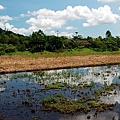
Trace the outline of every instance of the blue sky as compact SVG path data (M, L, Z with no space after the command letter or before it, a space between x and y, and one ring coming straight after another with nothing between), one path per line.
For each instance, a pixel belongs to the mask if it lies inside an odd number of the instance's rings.
M5 29L5 28L19 34L29 35L33 33L31 32L37 31L40 29L44 31L45 34L50 35L57 35L56 31L60 32L59 33L59 36L66 36L70 37L75 34L76 31L81 35L84 37L90 36L92 37L96 37L100 36L105 37L105 31L110 30L113 36L120 36L120 0L58 0L60 1L54 0L5 0L1 0L0 3L0 28Z

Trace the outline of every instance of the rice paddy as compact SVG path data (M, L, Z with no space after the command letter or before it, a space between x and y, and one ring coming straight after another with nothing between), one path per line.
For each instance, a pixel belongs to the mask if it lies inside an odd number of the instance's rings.
M1 74L0 77L0 115L6 120L9 118L9 120L18 119L23 119L34 120L32 119L43 120L47 119L51 120L55 119L56 120L63 119L67 120L72 119L78 119L92 119L90 120L100 119L103 114L106 119L110 119L114 118L119 119L120 113L119 115L120 105L119 106L120 100L119 101L120 91L120 66L117 65L107 66L85 67L67 69L49 70L40 71L34 72L24 72L8 74Z

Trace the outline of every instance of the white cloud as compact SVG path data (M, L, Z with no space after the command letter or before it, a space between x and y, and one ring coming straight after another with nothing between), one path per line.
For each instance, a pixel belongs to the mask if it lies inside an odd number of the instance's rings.
M44 29L48 30L54 28L61 28L63 24L64 25L65 24L65 20L60 18L61 14L60 16L61 12L60 14L56 12L58 12L60 11L55 12L55 11L50 10L46 9L40 9L40 10L32 12L28 11L28 14L32 16L36 16L37 17L32 17L28 20L25 22L31 25L31 27L36 26L40 28L40 29Z
M86 17L87 22L82 24L84 25L82 26L88 27L89 26L93 26L101 24L109 24L107 23L111 24L115 24L119 19L120 21L120 16L116 14L113 14L110 7L107 5L103 6L105 7L100 7L97 9L93 9L91 10L91 14Z
M97 0L100 2L120 2L120 0Z
M73 33L63 32L62 32L58 34L60 35L58 36L67 36L68 38L72 38L73 37Z
M6 29L10 30L15 26L8 24L10 23L6 23L6 25L5 23Z
M24 28L15 28L14 25L8 24L10 23L5 23L4 27L8 30L12 31L13 32L25 35L25 34L29 33L29 30Z
M31 26L27 29L23 28L16 28L12 25L8 24L9 19L10 20L14 20L11 17L7 16L0 16L0 28L2 25L2 27L4 26L3 23L6 24L7 28L8 28L13 31L17 33L25 34L27 33L31 34L33 31L37 31L40 29L44 31L53 30L51 29L56 29L65 28L65 27L64 26L67 22L72 20L72 21L84 19L86 22L83 23L84 28L85 27L94 26L102 24L114 24L118 21L120 20L120 16L116 14L112 13L111 8L107 5L105 5L105 6L94 9L95 8L90 9L86 6L74 6L76 7L68 6L66 9L57 11L46 9L46 8L38 10L39 11L34 11L32 12L28 11L27 14L22 14L19 16L24 17L29 16L29 19L25 22ZM66 28L66 30L77 29L71 26L69 26L67 27ZM64 32L59 35L65 34L63 35L68 34L66 35L70 36L72 35L65 32Z
M58 35L56 31L49 31L44 33L48 35L53 35L58 36L56 35L61 36L65 36L70 38L73 37L73 33L63 32L58 32Z
M20 14L20 17L30 17L30 15L26 14Z
M40 19L38 15L38 18L31 18L25 22L29 24L33 27L34 26L39 27L39 28L48 30L54 28L61 28L62 26L65 22L64 20L60 19L57 20L57 21L53 19L49 18Z
M36 26L40 28L40 29L47 30L54 28L61 28L66 22L66 16L67 12L66 10L60 11L56 11L56 12L51 10L45 9L40 9L40 10L32 12L28 11L28 15L29 14L33 16L37 16L35 17L37 18L33 17L26 21L26 23L30 24L32 28L33 27L37 27ZM70 15L69 16L70 18ZM71 17L72 19L72 16Z
M11 20L13 19L9 16L8 15L4 16L0 16L0 22L6 22L10 20Z
M15 28L15 26L12 30L13 32L25 35L25 34L29 33L29 30L24 28Z
M110 7L107 5L103 6L105 7L100 7L97 9L93 9L95 8L90 9L86 6L74 6L76 7L69 6L65 9L60 11L55 11L47 9L41 9L37 11L33 11L33 12L28 11L28 15L31 15L31 18L25 22L28 24L30 24L30 25L33 29L34 27L37 28L45 30L49 30L53 28L60 28L64 26L66 22L70 20L85 19L86 21L83 25L84 27L93 26L101 24L111 23L112 24L116 23L120 18L120 16L116 14L113 14ZM65 29L70 29L69 27Z
M0 28L5 29L5 27L4 23L0 22Z
M31 17L30 19L26 21L26 23L31 25L31 27L36 27L36 26L40 28L41 29L50 30L48 29L56 28L60 28L69 20L74 20L83 18L87 16L87 13L88 15L90 11L88 7L86 6L77 6L73 8L74 7L69 6L65 9L60 11L55 11L47 9L41 9L37 11L33 11L33 12L28 11L28 14L32 16Z
M13 20L12 19L10 16L6 15L7 16L0 16L0 28L5 29L5 23L9 21L9 20Z
M20 17L25 17L25 14L21 14Z
M1 4L0 6L0 10L1 10L5 9Z
M72 26L68 26L67 28L66 26L66 30L70 30L77 29Z

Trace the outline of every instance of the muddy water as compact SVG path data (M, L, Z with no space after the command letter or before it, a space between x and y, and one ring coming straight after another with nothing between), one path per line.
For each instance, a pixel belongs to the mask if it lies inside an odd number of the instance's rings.
M37 72L27 72L12 74L8 74L0 75L0 119L7 120L88 120L86 119L95 120L119 120L120 118L120 91L119 93L120 87L120 66L118 65L114 65L112 66L103 66L93 67L77 68L71 69L53 70ZM108 103L112 103L115 105L112 110L106 110L103 112L98 113L94 117L95 111L93 110L89 111L91 112L85 113L82 111L78 111L74 113L70 114L65 114L58 112L54 110L50 111L43 111L41 110L42 102L43 99L50 96L54 96L62 94L62 95L67 97L67 99L72 100L78 100L86 96L90 98L94 98L93 92L94 90L98 90L104 86L105 85L109 86L113 83L117 83L117 85L115 89L111 91L108 91L112 94L102 95L100 96L100 100L103 102ZM59 89L46 89L46 85L52 85L56 83L61 83L65 85ZM94 86L91 87L93 88L85 87L85 86L90 84L93 83L94 81ZM82 89L78 89L77 86L81 86Z

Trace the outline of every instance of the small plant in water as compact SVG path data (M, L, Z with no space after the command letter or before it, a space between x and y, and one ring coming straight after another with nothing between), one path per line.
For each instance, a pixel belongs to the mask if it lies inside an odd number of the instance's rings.
M22 104L26 105L30 105L30 102L28 98L26 98L22 100Z
M42 101L42 104L45 105L56 103L58 102L57 98L53 96L49 96L51 97L44 98Z
M45 89L60 89L65 86L63 85L65 84L59 83L55 83L54 85L54 83L51 85L47 85L46 84Z

